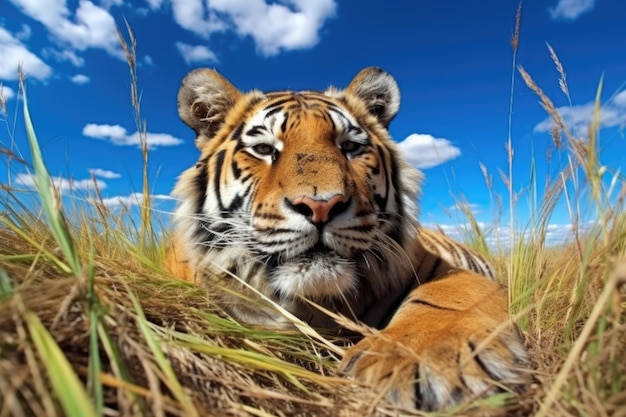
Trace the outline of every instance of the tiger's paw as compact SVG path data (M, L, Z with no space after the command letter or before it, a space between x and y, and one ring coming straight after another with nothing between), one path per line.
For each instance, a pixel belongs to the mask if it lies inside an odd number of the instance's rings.
M421 339L426 335L414 334L401 335L384 331L379 334L367 337L347 351L341 367L343 373L354 376L355 380L384 391L388 400L401 407L428 410L447 409L475 398L521 387L529 381L526 351L515 331L504 331L493 337L487 334L473 335L454 334L449 337L425 343Z
M505 391L518 391L530 381L530 375L526 350L515 328L506 323L499 326L489 317L475 317L471 314L455 321L450 317L435 317L426 321L416 320L405 326L400 323L392 323L389 327L374 335L366 337L346 352L341 368L343 373L384 393L389 401L398 406L411 409L416 408L429 411L447 409L477 398Z

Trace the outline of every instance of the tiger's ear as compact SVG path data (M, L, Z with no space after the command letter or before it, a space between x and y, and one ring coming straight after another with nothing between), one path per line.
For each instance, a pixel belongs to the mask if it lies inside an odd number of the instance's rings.
M357 74L346 89L346 91L359 97L365 104L369 112L376 117L383 126L387 127L399 110L400 100L400 93L398 85L394 78L390 74L379 68L375 67L370 67L364 69Z
M214 70L204 68L192 71L186 75L181 84L178 94L178 110L180 118L197 133L196 144L199 147L204 143L214 137L224 122L228 112L236 103L242 93L238 90L225 78Z

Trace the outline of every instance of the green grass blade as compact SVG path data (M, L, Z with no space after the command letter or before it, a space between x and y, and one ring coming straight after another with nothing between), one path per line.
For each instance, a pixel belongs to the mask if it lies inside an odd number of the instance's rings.
M186 416L198 417L198 413L189 397L184 391L170 363L157 341L156 336L150 327L139 302L133 293L129 289L128 293L137 314L137 324L148 345L156 363L164 375L163 381L168 387L174 396L179 402L183 408Z
M72 269L62 261L44 246L44 242L38 242L30 237L23 229L16 224L7 216L0 216L0 223L4 224L12 231L26 242L32 246L37 249L50 261L57 267L65 273L71 273Z
M26 90L22 81L20 86L23 93L23 109L26 131L31 151L32 162L35 173L34 177L36 188L38 192L48 225L70 266L74 275L80 276L81 272L81 265L65 220L62 213L60 199L56 192L45 164L43 158L29 111Z
M88 379L88 390L95 403L96 411L97 415L103 415L104 407L104 398L102 384L100 379L101 369L98 328L101 320L101 308L94 286L95 277L94 258L94 254L92 249L89 262L89 285L88 290L89 312L89 356Z
M98 324L98 332L100 340L110 362L110 364L116 377L130 384L136 384L131 375L124 361L123 355L111 337L102 319ZM128 390L124 390L123 393L133 404L137 404L140 411L140 415L146 416L150 414L143 398Z
M98 415L95 410L82 384L61 350L52 337L35 314L31 312L26 312L24 316L31 337L37 349L39 355L46 369L54 391L60 402L65 414L69 417L94 417Z
M8 298L11 294L12 296L13 290L12 285L7 273L6 272L3 268L0 268L0 299Z

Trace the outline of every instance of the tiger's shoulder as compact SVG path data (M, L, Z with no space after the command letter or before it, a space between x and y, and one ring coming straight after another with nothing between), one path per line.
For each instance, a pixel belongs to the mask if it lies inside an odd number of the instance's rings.
M417 235L418 249L418 257L423 260L418 262L421 270L426 271L425 276L431 280L437 277L442 273L445 273L446 268L457 268L467 270L476 273L497 282L497 275L492 265L486 257L469 248L468 246L449 237L439 230L435 230L423 227L420 227ZM428 273L429 269L434 272Z

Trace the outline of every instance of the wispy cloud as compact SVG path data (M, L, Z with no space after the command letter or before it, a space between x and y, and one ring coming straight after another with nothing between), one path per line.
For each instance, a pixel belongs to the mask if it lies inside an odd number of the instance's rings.
M73 76L72 75L71 80L72 82L78 85L83 85L90 82L90 77L87 76L83 74L77 74Z
M595 0L558 0L556 7L548 9L552 19L559 20L559 19L566 20L575 20L583 14L592 10L595 4Z
M151 9L155 10L160 8L164 2L164 0L146 0L146 1Z
M320 30L326 21L335 14L336 4L334 0L291 0L279 2L267 2L263 0L170 0L174 19L181 27L205 39L214 33L231 31L242 37L251 37L262 55L275 55L282 51L309 48L318 43ZM164 0L148 0L148 5L154 10L161 8Z
M462 202L458 202L448 208L449 211L452 211L466 213L470 213L473 215L477 215L482 213L482 209L479 204L472 203Z
M14 97L15 96L15 92L10 88L6 86L2 85L0 87L0 95L5 99L3 100L8 100Z
M486 242L493 248L504 248L509 247L510 241L512 236L510 227L506 226L496 226L482 222L477 222L478 226L485 235ZM546 229L544 242L549 246L560 245L571 241L575 236L575 226L567 223L565 224L549 224ZM425 227L436 230L441 230L448 236L458 241L463 241L464 237L471 232L472 227L468 224L424 224ZM524 231L515 231L515 240L522 238L527 241L532 235L532 230L524 229ZM579 233L584 233L590 229L592 223L579 225Z
M123 58L116 32L116 25L113 17L107 9L115 5L120 5L121 1L104 1L105 7L101 7L88 0L70 3L75 9L71 10L65 0L9 0L24 14L44 25L58 46L62 49L69 49L75 51L84 51L91 48L103 49L113 56Z
M433 167L441 164L445 162L456 158L461 155L460 149L456 147L449 141L443 138L436 138L429 134L411 134L401 142L397 144L407 160L416 167L424 169Z
M19 31L14 34L16 38L22 41L27 41L30 37L32 33L31 27L25 24L22 24L21 27L20 31Z
M216 63L219 62L217 57L210 49L205 46L199 45L194 46L181 42L177 42L176 46L179 52L187 64L190 64L202 62Z
M594 102L590 102L582 105L567 106L559 107L557 110L565 122L574 134L578 136L586 136L590 124L594 115ZM600 127L605 128L618 127L622 127L626 126L626 89L617 94L609 101L600 107L600 111L599 115L600 121ZM549 132L554 126L552 119L548 117L539 123L534 128L534 132Z
M150 66L154 66L154 62L151 56L147 55L146 54L143 58L142 63L145 65Z
M42 50L42 55L46 58L50 58L55 60L59 62L68 62L76 67L80 67L84 66L85 62L84 58L78 55L79 54L75 51L67 48L60 50L51 47L47 47Z
M56 176L57 177L51 177L51 180L55 186L59 191L82 190L94 190L96 186L101 190L106 188L107 184L101 180L86 179L77 179L60 177ZM34 177L29 174L21 173L16 175L15 180L16 183L28 188L34 188L35 184Z
M100 4L106 9L108 10L115 6L119 6L123 5L124 1L125 0L100 0Z
M108 141L117 146L141 146L140 135L136 132L129 135L126 129L119 125L97 124L88 124L84 126L82 133L85 136L97 139ZM163 146L174 146L182 144L183 140L166 133L154 133L146 132L147 147L152 148Z
M91 174L96 177L107 179L117 179L122 177L122 175L116 172L99 168L92 168L87 171Z
M140 206L143 201L143 193L131 193L130 195L122 196L116 196L102 199L101 203L110 208L114 208L123 206L125 207L136 206ZM151 201L164 200L171 201L176 199L171 196L162 194L153 194L155 195L150 195Z
M18 76L18 67L20 64L28 76L40 80L44 80L48 78L52 75L52 68L36 55L30 51L20 40L2 27L0 27L0 79L9 80L15 80Z

